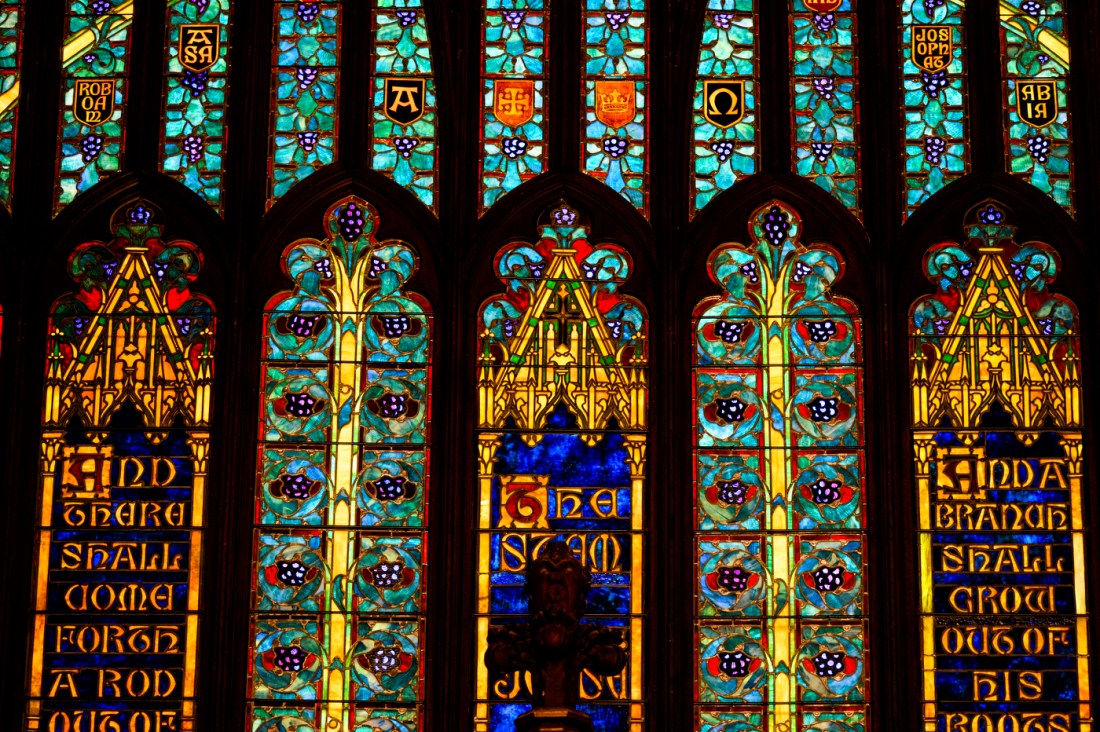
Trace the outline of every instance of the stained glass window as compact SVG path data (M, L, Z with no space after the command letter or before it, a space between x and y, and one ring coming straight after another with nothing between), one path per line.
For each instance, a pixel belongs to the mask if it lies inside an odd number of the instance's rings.
M966 108L967 83L965 52L965 0L902 0L900 29L904 103L903 118L905 181L905 216L910 215L925 201L951 182L970 172L968 127Z
M391 178L414 194L425 205L434 209L438 174L437 115L436 91L428 31L421 0L377 0L374 15L374 129L373 168Z
M648 128L648 22L645 0L585 0L583 57L585 125L582 140L583 169L621 195L648 216L649 207L648 196L649 137Z
M792 54L791 73L792 154L794 170L827 191L859 217L860 212L859 120L856 41L857 37L856 0L790 0L790 19Z
M943 243L932 247L924 258L925 273L937 291L914 304L911 313L913 439L920 534L921 631L926 729L1037 727L1052 730L1090 729L1086 568L1082 494L1085 473L1077 309L1050 287L1061 267L1057 251L1042 242L1017 243L1005 209L989 201L972 212L966 223L967 244Z
M13 185L12 172L14 159L17 112L20 95L20 72L22 57L22 34L24 6L22 0L0 0L0 204L10 209Z
M861 323L857 306L831 291L844 272L844 259L828 244L803 245L799 214L781 202L771 202L755 212L751 221L753 244L724 244L709 257L710 276L725 292L702 301L696 309L694 354L696 577L696 729L704 731L814 729L861 730L867 727L866 545Z
M586 671L581 680L580 708L592 715L596 728L606 732L641 732L642 718L643 507L647 458L647 317L641 304L619 292L633 269L629 254L618 245L592 243L578 213L564 204L542 221L538 243L514 242L500 251L495 264L506 291L482 305L479 320L479 391L478 456L479 497L478 634L476 729L480 732L511 732L516 717L531 710L531 690L522 673L496 679L483 664L490 624L506 623L528 613L523 591L526 566L549 542L563 540L593 574L593 587L588 599L588 618L623 629L628 640L630 658L624 672L614 677L598 677Z
M546 170L548 162L547 87L549 74L547 52L549 40L549 0L485 0L483 23L482 74L482 134L481 211L487 210L503 195Z
M180 181L220 212L223 206L226 135L228 52L230 21L230 0L175 0L168 5L167 25L164 122L160 170Z
M130 55L131 29L135 11L135 0L69 0L66 7L65 40L62 49L63 82L59 129L58 169L54 208L56 213L82 193L121 169L124 151L124 130Z
M313 2L276 2L275 7L275 32L272 79L271 155L269 163L267 204L269 208L298 183L321 168L335 161L337 156L337 111L340 75L340 43L343 9L341 0L320 0Z
M719 194L758 170L759 162L757 101L759 94L759 72L756 39L757 24L754 0L709 0L705 17L694 100L693 169L692 215L699 212Z
M211 302L189 289L202 268L203 256L191 242L165 240L149 206L139 204L116 217L114 241L80 244L69 259L69 272L80 290L57 301L50 316L41 448L34 619L26 729L179 730L194 729L202 543L209 457L214 318Z
M302 239L288 246L282 264L294 287L269 301L265 322L259 460L255 502L254 583L250 676L251 730L418 730L421 717L429 465L432 319L427 301L404 288L419 266L415 252L405 242L378 239L379 219L371 205L351 196L333 205L326 214L324 240Z
M1071 135L1068 101L1070 51L1068 42L1065 3L1059 0L999 0L1004 83L1007 162L1010 172L1034 185L1072 213L1073 209Z

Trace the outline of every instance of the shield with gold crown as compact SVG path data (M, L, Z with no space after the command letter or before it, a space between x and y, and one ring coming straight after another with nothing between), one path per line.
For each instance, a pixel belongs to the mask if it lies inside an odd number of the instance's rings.
M617 80L615 81L595 81L596 115L598 120L613 129L621 128L635 119L637 111L634 81Z

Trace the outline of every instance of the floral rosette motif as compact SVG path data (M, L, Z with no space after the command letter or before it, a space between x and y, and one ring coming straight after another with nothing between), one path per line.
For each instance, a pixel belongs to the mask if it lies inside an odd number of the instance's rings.
M762 327L757 313L741 304L726 301L708 308L703 314L698 325L696 341L699 365L753 365L759 361L761 353Z
M373 628L368 626L361 626L361 630L367 630L366 634L361 636L349 656L349 664L355 688L354 698L358 701L413 702L418 697L419 668L417 632L415 625L375 624Z
M364 552L358 558L353 569L355 594L358 599L358 612L418 612L420 599L422 542L419 538L384 538L372 539L364 538Z
M766 489L757 472L749 468L742 458L721 459L707 455L699 457L699 504L702 511L714 524L713 528L723 529L754 528L745 525L757 517L764 504Z
M309 713L304 710L256 710L257 725L253 727L253 732L315 732L315 726ZM268 715L272 715L265 719Z
M263 456L263 507L272 514L264 523L275 522L286 525L319 525L322 519L318 512L327 503L328 489L328 478L324 468L324 453L316 451L289 450L285 451L265 450Z
M799 440L799 446L814 447L858 446L857 430L859 413L857 398L855 393L856 379L854 373L837 376L798 377L798 390L791 404L794 426L802 434Z
M758 435L763 428L767 407L761 398L751 386L739 380L733 381L720 380L709 374L701 373L697 376L699 395L698 420L703 433L700 445L705 446L756 446L759 440Z
M808 468L802 471L794 483L793 504L799 516L799 528L803 530L817 530L829 528L859 528L857 514L860 507L858 487L860 483L857 459L853 457L816 456Z
M861 544L857 541L849 541L836 548L841 542L818 542L815 549L801 559L796 568L797 580L795 592L796 598L810 607L803 607L803 613L808 616L845 614L859 615L861 611L862 577L862 562L859 553ZM803 547L810 548L815 544L803 542Z
M427 456L422 452L408 453L386 453L379 455L370 454L365 457L365 467L357 478L356 489L356 502L361 511L361 525L366 527L383 526L422 526L424 522L421 489L424 483L424 464Z
M379 374L372 374L371 382L362 395L363 406L360 412L361 425L367 430L363 437L366 442L388 443L425 442L424 428L426 416L423 372L411 372L388 370Z
M404 244L388 244L372 251L370 275L378 280L379 290L365 306L369 326L364 333L367 360L373 362L425 363L429 360L428 345L430 340L426 304L414 295L405 294L401 289L418 268L418 262L412 251Z
M265 406L267 419L267 439L271 441L302 442L323 442L326 438L326 432L331 421L330 394L324 382L328 377L327 372L322 370L268 368Z
M820 300L809 303L795 311L791 329L790 346L795 361L800 365L854 364L857 360L856 347L856 326L846 309L836 302L825 300Z
M861 683L864 667L862 648L853 640L862 632L854 628L846 630L834 628L818 631L804 642L796 660L803 701L809 702L826 701L862 701Z
M311 297L293 296L278 304L269 317L268 346L269 359L278 360L322 361L330 357L335 331L330 305L325 301Z
M258 580L257 585L259 596L256 609L263 611L319 611L324 589L329 572L320 554L321 540L320 536L284 535L264 535L260 537L257 561Z
M713 608L713 613L704 609L704 614L717 614L725 616L759 616L761 612L760 604L764 598L769 584L767 571L758 556L738 548L726 551L717 551L708 557L706 553L709 548L719 548L705 541L701 550L703 554L701 566L700 587L701 594Z
M416 732L419 728L416 723L415 719L411 719L407 722L391 717L381 717L377 718L361 720L357 722L353 732Z
M253 669L254 674L255 696L262 699L317 699L316 684L320 681L323 671L324 649L316 638L317 627L315 622L283 621L262 621L257 623Z
M746 715L738 714L717 714L705 712L701 716L700 732L762 732L762 721L758 718L755 722Z
M738 629L734 629L728 634L722 635L704 643L700 653L702 677L711 693L715 694L716 700L749 703L762 703L769 662L760 642Z

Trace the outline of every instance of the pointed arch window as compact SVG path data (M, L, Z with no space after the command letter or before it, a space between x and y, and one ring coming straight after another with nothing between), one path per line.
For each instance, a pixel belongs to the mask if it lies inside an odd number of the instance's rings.
M640 732L643 722L642 685L644 500L647 458L647 315L642 305L620 291L633 269L629 254L617 245L591 242L578 213L563 203L541 223L538 243L512 243L500 251L495 264L506 291L483 304L479 318L479 390L478 455L479 502L478 629L476 729L483 732L506 730L511 720L531 709L531 688L521 672L494 679L484 664L490 625L512 621L528 612L523 593L525 566L550 542L561 539L595 576L587 616L622 629L629 645L629 662L617 677L582 676L579 703L606 732Z
M694 441L696 512L696 725L699 730L813 728L824 725L847 729L865 729L868 716L864 443L861 322L857 306L831 292L845 270L842 256L827 244L802 244L803 227L798 213L779 201L759 208L751 218L752 244L725 244L710 255L709 275L725 292L703 300L695 310Z
M78 196L122 168L132 29L135 11L135 0L67 0L65 19L65 38L61 51L63 72L54 209L56 214Z
M965 44L965 0L938 2L934 0L901 0L901 46L905 183L905 217L909 216L925 201L951 182L970 172L969 136L967 114L967 83Z
M621 195L645 215L649 213L648 188L649 160L649 99L648 14L645 0L585 0L583 49L584 99L585 114L581 156L583 169Z
M484 0L482 34L482 160L480 208L483 212L495 204L500 197L546 170L549 156L548 95L549 69L548 63L550 0Z
M719 194L758 170L760 161L757 101L759 94L756 0L708 0L699 59L694 104L693 168L694 188L691 208L693 215L703 209Z
M188 729L194 726L204 517L210 437L211 391L215 322L212 303L190 290L204 263L199 249L187 241L165 241L149 205L139 204L116 217L114 241L80 244L69 259L69 272L81 289L55 303L49 320L48 363L42 425L33 631L26 729L77 729L85 725L114 729Z
M857 0L790 0L790 20L792 55L791 68L792 150L794 170L831 194L857 216L861 216L860 199L861 192L858 60L857 47Z
M1018 243L1006 209L989 200L967 215L965 244L946 242L930 248L922 264L936 291L913 304L909 322L912 366L912 440L918 501L922 654L925 726L962 724L974 720L1042 719L1050 728L1089 729L1090 723L1086 563L1082 500L1085 476L1079 326L1076 306L1051 288L1062 264L1054 248L1042 242Z
M22 34L25 8L23 0L9 0L0 4L0 204L10 209L13 186L12 176L15 150L17 113L20 96L20 74L22 62Z
M326 214L324 240L302 239L287 247L282 266L294 287L269 301L265 322L258 479L255 494L254 577L250 677L251 729L420 729L425 667L423 652L431 400L431 310L425 299L404 287L419 267L416 253L405 242L378 239L379 216L367 202L351 196L333 205Z
M163 121L160 163L160 170L185 185L218 211L223 209L225 155L227 151L226 117L228 106L228 64L231 0L173 0L167 8Z

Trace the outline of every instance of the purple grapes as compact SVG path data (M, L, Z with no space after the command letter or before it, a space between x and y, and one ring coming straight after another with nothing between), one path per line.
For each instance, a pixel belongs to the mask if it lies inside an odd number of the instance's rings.
M404 28L415 24L417 21L418 14L416 10L399 10L394 13L398 19L400 27Z
M818 32L824 34L830 33L836 26L836 21L834 13L829 12L825 13L815 13L812 18L813 25Z
M298 561L280 561L276 563L276 572L278 580L288 586L295 587L299 587L305 584L307 573L307 568Z
M524 22L526 15L526 11L516 10L508 10L503 12L503 17L505 21L513 30L517 30Z
M296 8L295 14L303 24L310 24L316 19L320 12L320 7L315 3L299 2Z
M152 211L144 205L139 203L127 212L127 219L129 223L137 225L147 225L151 222L152 216Z
M748 405L736 398L720 399L715 400L716 412L719 418L728 423L740 422L744 420Z
M209 0L189 0L196 8L197 12L200 16L205 13L209 6Z
M813 270L802 261L797 261L795 265L793 276L794 282L801 283L805 277L811 274Z
M787 214L781 210L778 206L772 206L768 213L764 216L763 228L765 236L773 246L779 246L786 239L791 227L791 223ZM756 265L753 263L754 271Z
M397 648L376 647L367 656L369 665L372 672L376 674L382 674L392 670L398 665Z
M387 419L396 419L406 414L408 398L404 395L387 394L378 401L380 415Z
M274 662L277 667L282 670L289 673L298 673L303 669L307 654L300 648L296 646L291 646L287 647L279 647L274 649Z
M314 68L306 66L301 66L296 69L295 75L300 89L307 89L315 82L318 76L318 70Z
M817 161L822 163L826 162L833 152L834 148L833 143L817 142L811 142L811 149Z
M843 658L846 656L842 653L837 653L823 652L810 660L813 666L817 675L824 678L831 678L843 672L844 668Z
M811 494L815 503L821 505L827 505L840 500L842 496L840 489L842 485L841 481L829 480L822 478L811 484L810 488Z
M330 258L326 257L314 263L314 269L320 273L324 279L329 280L333 279L334 275L331 264Z
M393 477L389 476L385 476L371 483L379 500L386 501L393 501L405 497L405 491L406 479L402 476Z
M99 155L102 151L105 142L103 137L95 134L90 134L83 139L80 144L81 153L83 162L87 164L93 162Z
M1027 139L1027 144L1028 150L1034 160L1041 164L1047 164L1052 145L1051 140L1043 135L1037 135Z
M719 653L719 667L722 673L732 678L742 678L748 675L751 667L751 659L741 651L731 653Z
M394 146L396 151L401 155L403 159L410 159L413 150L420 144L418 139L404 136L394 138Z
M1036 0L1027 0L1019 6L1024 12L1033 17L1038 17L1042 12L1043 8L1041 3Z
M750 576L752 576L741 567L719 567L718 570L717 584L724 589L733 593L739 593L743 592L747 589Z
M808 407L812 421L821 423L828 422L836 418L839 413L839 400L836 398L827 398L819 397L809 402Z
M111 10L111 4L110 0L94 0L89 4L89 9L94 17L98 17L103 15Z
M720 163L726 162L732 155L735 149L732 141L717 141L710 144L710 148L717 156Z
M618 137L609 137L603 139L603 149L606 154L613 158L617 159L626 153L628 144L626 140Z
M551 217L555 226L571 226L576 224L578 217L578 213L564 204L552 212ZM538 277L541 275L537 275L532 272L533 277Z
M182 78L182 84L185 88L189 89L193 98L199 97L206 91L208 82L208 71L199 72L185 71Z
M402 336L410 330L412 324L410 318L404 315L397 316L385 317L381 318L383 333L386 338L398 338Z
M741 505L745 502L747 495L747 487L739 481L722 481L717 483L719 500L729 505Z
M923 0L924 7L926 14L930 17L934 15L935 10L945 5L946 0Z
M730 29L735 16L731 13L720 12L714 14L713 19L716 26L721 29L726 30Z
M608 12L606 15L607 20L613 31L619 30L622 25L626 23L631 14L630 12Z
M525 154L529 145L525 140L518 138L505 138L502 142L502 150L506 157L513 160Z
M828 77L818 77L813 79L813 85L815 90L823 99L828 101L833 99L835 92L835 79Z
M746 324L742 322L723 321L718 321L715 325L715 334L719 336L723 342L732 344L741 342Z
M307 392L295 394L289 394L286 398L286 411L293 416L301 418L306 418L316 413L320 402Z
M205 146L202 138L195 135L189 135L182 140L181 147L187 156L190 163L196 163L202 160Z
M740 268L741 274L747 278L750 282L754 284L759 282L759 276L756 263L755 262L751 262L744 265Z
M948 83L946 70L932 73L926 71L922 71L922 83L925 93L932 99L938 99L941 93Z
M845 573L843 567L835 567L821 566L812 573L815 585L818 590L827 593L832 592L843 586L845 578Z
M354 203L350 203L338 213L337 221L340 228L343 239L348 242L352 242L358 240L363 233L366 221L364 212ZM378 276L373 274L374 268L372 264L372 276Z
M942 157L946 149L946 142L942 137L935 136L925 138L924 144L925 152L925 158L930 165L940 165Z
M306 476L301 474L296 474L292 475L283 475L276 481L278 485L273 487L278 489L278 493L294 500L302 501L310 498L313 493L316 484Z
M372 278L378 278L386 269L386 263L382 260L374 256L371 261L371 267L367 275Z
M1003 223L1004 219L1004 212L994 206L994 205L990 204L978 214L980 223L987 225L998 225Z
M390 588L396 585L400 580L404 568L402 564L396 562L392 563L383 562L371 568L372 582L376 587Z
M300 147L306 152L312 152L315 148L319 141L320 137L318 131L304 131L297 133L297 140Z
M823 343L827 342L835 336L837 332L837 328L835 322L831 320L823 321L803 321L811 336L811 340L815 343Z

